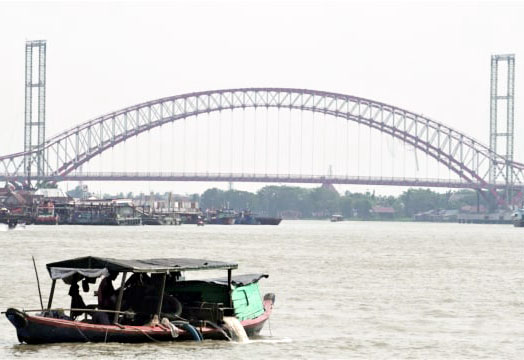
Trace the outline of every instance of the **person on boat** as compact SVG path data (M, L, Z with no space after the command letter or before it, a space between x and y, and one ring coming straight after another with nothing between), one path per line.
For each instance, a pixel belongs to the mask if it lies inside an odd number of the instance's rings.
M112 310L114 309L116 302L116 292L113 286L112 281L114 281L119 274L116 272L110 272L108 276L103 279L102 280L99 286L97 294L98 298L98 304L101 309Z
M98 305L99 309L104 310L114 310L116 303L116 292L111 281L115 280L118 275L118 272L109 272L109 275L102 280L99 286L97 293L98 301ZM110 324L113 319L113 314L109 314L105 312L96 312L93 316L94 322L101 324Z
M126 283L124 289L122 309L134 312L134 316L133 325L143 325L149 323L157 310L160 297L159 291L162 285L162 275L154 274L150 277L144 273L134 273ZM164 293L162 305L162 316L168 317L171 320L175 320L177 316L181 314L182 306L177 299L170 295Z
M124 288L122 304L122 310L134 312L135 314L132 323L134 325L142 325L148 322L150 319L149 309L144 299L151 280L149 276L145 273L134 273L126 282Z
M80 281L80 277L76 273L72 278L72 283L69 290L69 296L71 296L71 304L70 309L85 309L86 306L79 292L79 288L78 281ZM74 320L85 311L76 311L70 310L70 316L72 320Z
M89 284L93 284L96 283L96 278L89 278L87 277L82 280L82 288L85 293L89 292Z

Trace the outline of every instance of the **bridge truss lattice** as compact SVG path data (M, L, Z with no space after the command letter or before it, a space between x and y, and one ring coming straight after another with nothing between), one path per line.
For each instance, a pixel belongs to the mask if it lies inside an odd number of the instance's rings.
M185 118L218 111L261 107L272 108L287 108L326 114L361 124L398 139L443 164L459 177L465 187L490 190L495 193L494 189L506 187L510 179L513 189L520 189L524 184L524 165L500 156L478 141L445 125L418 114L394 106L363 98L336 93L302 89L278 88L241 88L198 92L163 98L143 103L104 115L69 129L47 140L40 148L0 157L0 178L13 179L24 175L24 159L33 159L32 153L43 152L43 171L31 177L40 181L64 181L71 172L101 153L128 139L156 127ZM501 180L496 183L490 183L490 174ZM245 175L245 182L249 180L252 175ZM235 181L243 181L237 177Z

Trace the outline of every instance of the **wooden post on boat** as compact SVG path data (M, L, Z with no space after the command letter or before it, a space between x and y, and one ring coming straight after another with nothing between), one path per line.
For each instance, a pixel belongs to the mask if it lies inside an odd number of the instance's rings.
M232 270L230 267L228 270L228 287L229 305L231 307L233 307L232 294Z
M121 308L123 293L127 272L123 272L122 277L121 285L119 291L116 307L116 311L113 322L115 324L119 323L118 322L119 317Z
M35 260L33 255L32 258L32 259L36 276L37 283L41 308L42 312L44 310L42 298L40 286L38 274L36 265Z
M52 284L50 294L48 301L47 311L48 309L48 312L51 308L52 303L54 294L55 287L56 283L56 279L55 278L52 282Z
M160 293L160 296L158 304L157 313L160 322L161 319L160 318L163 301L163 299L165 288L167 273L164 273L163 276L162 281L162 285Z

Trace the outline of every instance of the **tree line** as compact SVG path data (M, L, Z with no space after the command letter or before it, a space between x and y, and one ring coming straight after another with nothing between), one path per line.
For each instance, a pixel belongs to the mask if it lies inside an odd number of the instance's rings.
M389 196L375 195L375 191L362 193L346 191L342 196L331 186L322 186L312 189L290 186L266 186L255 193L236 190L221 190L216 188L208 189L201 195L193 195L193 199L199 201L202 210L214 208L214 209L227 207L237 210L248 209L254 212L261 213L271 216L280 216L302 218L325 218L338 213L346 218L370 219L376 215L373 209L386 208L391 212L391 218L410 218L416 214L432 210L447 209L462 209L466 207L472 208L493 209L495 204L488 197L480 196L477 192L470 190L449 191L445 193L440 193L427 189L408 189L398 196Z
M305 188L294 186L278 186L272 185L263 187L255 193L236 190L223 190L216 188L211 188L200 194L189 195L190 201L198 201L202 210L211 209L230 208L238 211L246 210L270 216L281 216L289 218L326 218L338 213L346 218L365 219L371 219L378 216L373 210L377 207L393 210L389 215L394 219L411 218L416 214L434 210L459 210L468 207L470 211L478 209L482 211L492 211L496 209L496 202L490 194L485 193L481 196L478 192L471 190L450 191L443 193L436 192L429 189L408 189L398 196L391 196L377 195L373 192L367 191L363 193L347 191L341 195L330 185L313 188ZM143 199L144 194L137 195L120 193L115 195L104 194L103 198L118 198ZM87 197L83 188L79 186L67 193L71 196L77 198ZM157 193L152 195L158 200L168 198L168 193L163 194Z

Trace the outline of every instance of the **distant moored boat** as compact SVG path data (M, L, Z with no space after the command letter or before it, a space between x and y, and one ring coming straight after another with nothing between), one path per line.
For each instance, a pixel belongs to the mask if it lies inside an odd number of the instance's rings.
M524 209L519 209L514 212L512 216L513 223L515 227L524 227Z
M279 225L282 220L282 218L278 217L255 217L255 220L261 225Z
M343 221L343 219L342 215L336 214L331 216L331 222L338 222Z

